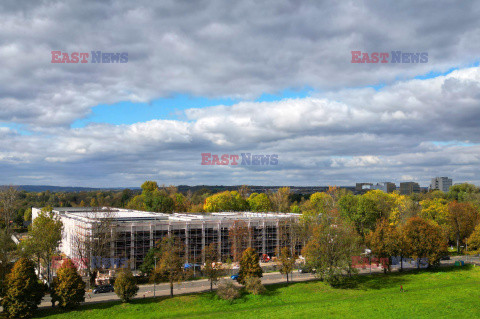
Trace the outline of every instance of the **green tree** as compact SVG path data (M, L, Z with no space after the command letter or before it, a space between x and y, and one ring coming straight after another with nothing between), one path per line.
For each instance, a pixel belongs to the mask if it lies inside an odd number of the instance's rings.
M54 282L53 289L55 295L59 302L59 307L70 309L75 307L85 300L85 287L86 285L79 274L73 262L69 258L63 262L62 266L58 269L57 274L57 278Z
M429 266L437 264L442 256L443 256L448 252L446 239L442 235L441 228L436 224L430 221L428 221L419 217L414 217L409 219L403 229L403 240L406 252L409 257L416 259L427 258Z
M186 276L184 268L183 258L180 257L183 250L183 248L181 244L173 238L168 238L164 237L158 244L160 252L157 256L159 257L156 268L153 275L155 281L161 279L169 282L170 286L170 296L173 297L173 286L175 282L181 282Z
M461 202L466 201L468 200L471 194L476 194L480 193L480 188L479 188L472 184L466 183L462 183L464 184L460 184L451 186L447 194L447 198Z
M341 218L335 212L331 212L323 216L320 223L314 227L310 239L302 252L306 259L306 263L312 268L316 269L316 275L332 285L336 285L342 281L344 272L350 274L356 270L352 267L352 257L360 253L360 238L352 225L345 220Z
M26 251L31 253L39 258L47 270L47 278L49 283L51 283L51 258L55 253L62 238L62 232L63 224L51 211L51 207L45 207L33 222L29 230L29 238L23 242Z
M286 275L287 283L289 282L289 274L291 274L293 270L295 263L295 258L291 253L289 248L287 247L283 247L280 251L279 257L277 261L279 265L279 272L284 275Z
M268 196L264 193L252 193L247 200L251 210L257 212L267 212L272 210L272 204Z
M9 318L30 318L41 302L44 294L43 285L39 283L38 279L35 273L33 262L25 258L20 258L15 264L11 272L7 277L5 295L2 304L4 311Z
M242 253L242 258L240 262L240 267L237 281L242 284L246 284L246 279L250 277L257 277L259 278L263 276L263 271L259 263L259 257L256 251L252 248L248 248Z
M138 293L139 287L137 286L135 278L129 268L125 268L120 271L116 277L114 285L114 290L117 295L123 303L128 302Z
M242 211L247 210L248 204L246 200L242 198L240 194L236 191L227 191L215 194L206 198L204 207L205 211L209 212L230 211Z
M160 249L155 246L150 248L146 255L142 264L140 265L139 270L144 274L151 275L155 268L155 257L160 253Z

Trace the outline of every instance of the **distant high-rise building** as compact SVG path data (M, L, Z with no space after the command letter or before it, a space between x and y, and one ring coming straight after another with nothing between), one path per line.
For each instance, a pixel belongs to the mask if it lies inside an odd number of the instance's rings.
M403 195L409 195L413 193L420 193L420 186L418 183L414 182L404 182L400 183L400 194Z
M450 187L452 186L452 179L451 179L447 177L436 177L431 179L430 190L440 190L444 192L448 192Z
M356 183L355 191L358 193L362 193L360 192L367 190L365 189L369 189L369 187L364 187L367 186L371 186L374 184L370 183Z
M356 183L356 192L360 193L361 192L365 192L371 190L381 190L387 193L390 193L396 190L396 186L395 183L389 182L380 182L382 183L378 183L375 185L372 183Z

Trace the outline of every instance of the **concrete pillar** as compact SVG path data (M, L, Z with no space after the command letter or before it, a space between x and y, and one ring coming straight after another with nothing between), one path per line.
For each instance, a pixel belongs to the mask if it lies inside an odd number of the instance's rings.
M188 232L189 228L189 224L187 223L186 222L185 231L185 262L188 263L189 257L189 236Z

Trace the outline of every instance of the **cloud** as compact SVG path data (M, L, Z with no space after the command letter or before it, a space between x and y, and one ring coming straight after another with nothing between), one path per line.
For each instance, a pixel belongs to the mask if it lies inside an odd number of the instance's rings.
M243 102L230 106L219 106L185 110L185 120L155 120L127 125L91 124L83 128L56 127L54 132L23 135L10 128L0 128L0 136L5 141L0 152L0 173L7 180L17 183L29 183L33 175L36 183L90 186L138 186L146 179L154 179L166 184L213 184L350 185L357 181L403 181L413 179L427 186L430 178L439 175L453 177L455 182L468 180L479 183L478 167L480 163L479 104L480 67L459 70L433 79L400 81L376 91L372 89L347 89L309 97L271 102ZM260 166L216 167L200 165L202 152L237 154L248 152L255 154L279 154L279 166Z
M0 121L24 124L31 130L46 132L55 127L68 128L72 122L89 115L93 106L123 101L146 102L175 93L186 93L196 96L237 98L250 100L265 93L277 93L285 89L310 87L319 92L395 82L431 72L444 72L454 67L464 67L478 61L480 25L478 18L480 4L476 2L446 3L441 4L413 1L387 4L381 1L328 3L283 1L244 2L204 1L195 2L165 1L153 4L149 1L118 1L112 2L82 1L27 1L7 0L0 3L0 58L4 66L0 74ZM390 64L350 64L352 49L366 52L402 50L409 52L429 52L429 62L425 64L394 65ZM53 49L71 53L96 50L107 52L129 52L129 62L124 64L52 64L50 53ZM408 114L392 110L383 115L383 121L400 119ZM444 86L453 95L461 95L453 89L458 84L453 82ZM289 124L275 123L284 127Z

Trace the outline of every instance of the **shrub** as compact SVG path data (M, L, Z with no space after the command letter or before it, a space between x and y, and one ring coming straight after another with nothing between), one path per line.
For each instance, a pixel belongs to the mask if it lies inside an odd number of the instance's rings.
M120 271L115 280L114 288L115 292L122 302L129 302L137 293L139 289L137 285L134 277L132 273L129 269L125 269Z
M246 280L246 290L250 293L257 295L263 294L266 290L265 286L262 284L260 278L256 277L248 277Z
M239 287L238 289L233 283L234 282L227 282L223 281L225 282L220 283L218 287L217 294L221 299L230 301L231 302L240 297Z

